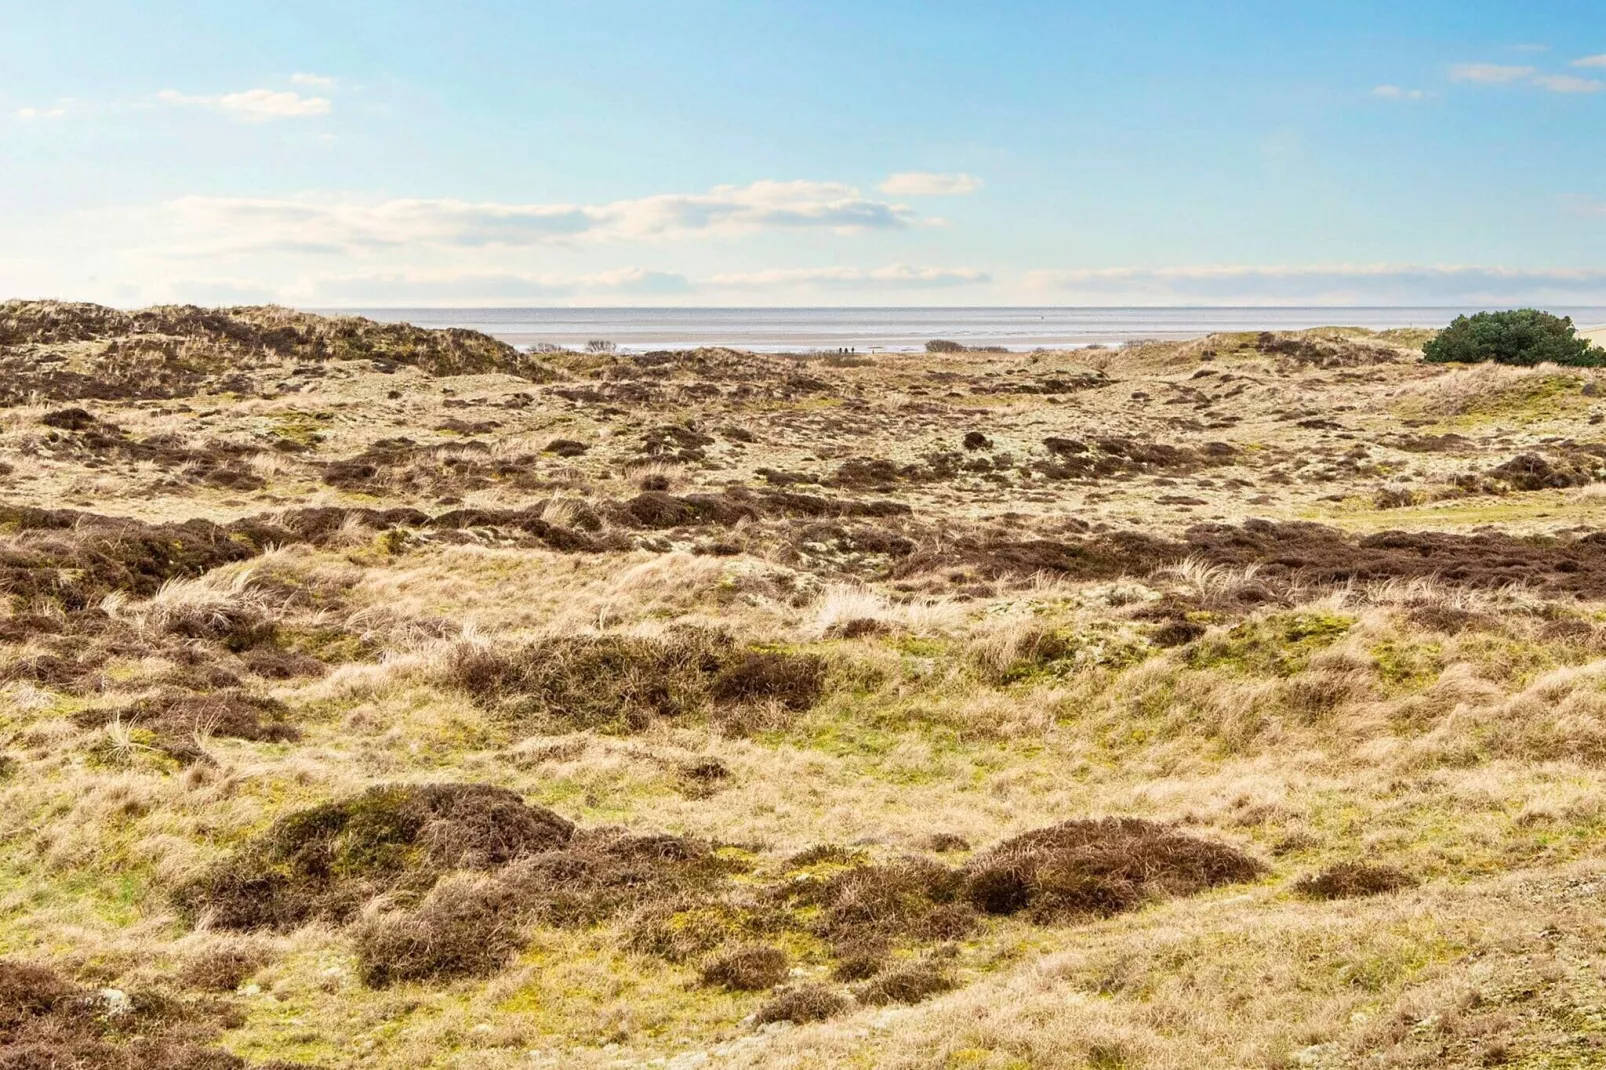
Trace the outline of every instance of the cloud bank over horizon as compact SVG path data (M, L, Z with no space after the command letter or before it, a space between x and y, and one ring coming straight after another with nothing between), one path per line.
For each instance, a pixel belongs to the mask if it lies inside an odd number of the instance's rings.
M1011 305L1018 306L1451 307L1541 305L1601 308L1606 323L1606 269L1523 269L1459 265L1210 265L1175 268L1042 268L1002 275L976 267L895 263L877 266L834 265L704 274L636 265L585 273L418 268L302 274L271 285L241 274L177 275L169 287L101 298L112 304L187 302L206 304L278 303L306 307L545 306L724 307L799 305L810 306ZM72 297L65 293L33 292L16 296Z
M1218 266L1159 269L1125 268L1032 271L1023 278L1024 287L1047 298L1075 299L1073 303L1177 304L1363 306L1394 305L1451 306L1545 302L1606 306L1606 269L1512 269L1490 266L1379 265L1255 266Z
M700 193L664 193L591 204L514 202L311 193L280 197L186 196L77 215L75 234L86 256L100 266L88 290L42 291L22 280L48 277L37 257L0 257L0 277L13 295L93 296L124 304L158 301L273 302L308 305L680 304L810 304L1331 305L1606 304L1606 269L1412 264L1204 265L1161 267L866 262L854 244L870 236L919 231L940 234L948 224L892 197L975 195L985 187L981 179L966 173L897 172L876 185L887 197L868 196L852 183L797 179L716 185ZM727 255L777 233L824 235L836 262L723 268ZM1599 198L1573 197L1566 209L1583 220L1606 215ZM589 270L567 270L547 265L555 257L602 262Z

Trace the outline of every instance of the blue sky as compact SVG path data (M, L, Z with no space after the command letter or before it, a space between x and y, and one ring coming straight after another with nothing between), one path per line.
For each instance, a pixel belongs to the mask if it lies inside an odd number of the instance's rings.
M471 3L0 3L0 295L88 298L119 304L276 300L299 305L525 304L596 305L1606 303L1606 5L1595 3L893 3L629 2Z

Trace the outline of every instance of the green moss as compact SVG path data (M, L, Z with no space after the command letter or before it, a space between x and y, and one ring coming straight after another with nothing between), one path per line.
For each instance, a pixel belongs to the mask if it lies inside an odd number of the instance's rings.
M1457 660L1467 661L1477 666L1480 677L1522 687L1538 676L1566 662L1579 663L1589 659L1588 652L1570 649L1560 644L1532 642L1483 632L1462 636L1455 645L1454 653Z
M1243 622L1223 634L1208 636L1189 648L1184 655L1187 666L1197 669L1217 669L1254 675L1288 677L1304 669L1311 655L1341 639L1356 622L1354 617L1316 612L1293 612Z
M1438 642L1416 642L1406 639L1389 638L1369 648L1379 676L1392 693L1409 694L1421 691L1436 681L1443 668L1442 647Z
M1094 669L1123 669L1142 662L1153 653L1153 648L1144 639L1118 624L1099 623L1082 629L1057 629L1042 633L1031 645L1029 652L1004 672L998 682L1005 684L1029 684L1062 679L1069 675Z
M282 624L276 627L275 645L291 652L310 656L327 663L336 664L366 660L375 653L375 648L370 641L336 626L314 627L300 627Z
M1590 400L1582 395L1583 378L1573 374L1529 375L1508 383L1492 386L1480 395L1469 399L1457 407L1457 411L1448 414L1419 397L1407 399L1396 406L1396 414L1407 417L1441 416L1440 426L1449 429L1474 427L1494 419L1522 423L1529 423L1564 417L1588 405Z
M323 424L326 418L316 414L295 410L291 410L276 417L268 431L271 437L291 447L302 449L310 449L323 441L326 436Z
M1606 500L1579 496L1575 489L1547 489L1505 495L1449 496L1437 500L1390 509L1378 509L1372 496L1350 496L1339 502L1317 502L1290 511L1295 518L1329 524L1351 532L1366 533L1379 531L1424 529L1450 531L1489 525L1505 526L1511 533L1553 531L1571 525L1600 526L1606 511Z
M939 658L949 654L951 650L951 644L945 640L907 635L901 635L890 640L890 645L901 653L911 657L924 658Z

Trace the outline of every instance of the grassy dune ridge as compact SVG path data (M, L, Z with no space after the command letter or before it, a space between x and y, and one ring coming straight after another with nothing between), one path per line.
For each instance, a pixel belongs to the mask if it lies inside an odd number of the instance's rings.
M647 354L520 353L472 332L431 332L268 309L114 311L18 301L0 306L0 486L0 1007L0 1057L92 1066L1240 1067L1587 1066L1602 1060L1606 809L1606 454L1600 372L1423 365L1423 333L1332 328L1070 352L780 356L715 349Z

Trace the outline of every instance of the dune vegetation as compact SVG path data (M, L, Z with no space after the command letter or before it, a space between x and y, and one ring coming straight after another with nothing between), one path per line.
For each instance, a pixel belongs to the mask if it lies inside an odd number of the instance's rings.
M14 301L0 307L0 902L0 1067L885 1067L894 1068L1581 1067L1606 1061L1606 536L1606 373L1589 368L1425 363L1426 332L1253 333L1071 352L767 355L731 351L523 353L488 338L262 308L141 310Z

